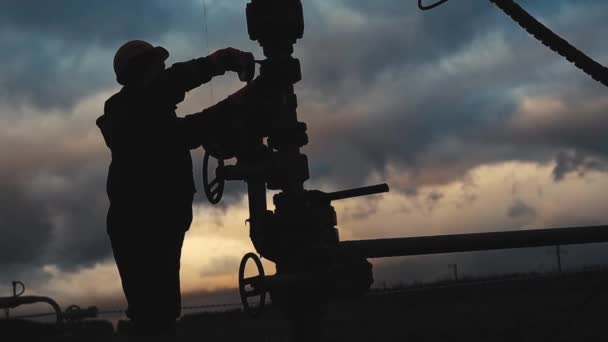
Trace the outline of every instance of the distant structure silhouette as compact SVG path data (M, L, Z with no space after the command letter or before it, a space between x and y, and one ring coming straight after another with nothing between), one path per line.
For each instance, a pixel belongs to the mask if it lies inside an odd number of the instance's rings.
M187 92L228 71L238 72L242 80L250 81L255 69L253 54L230 48L219 50L207 56L165 67L169 52L162 47L155 47L146 41L134 40L123 44L115 54L114 69L118 83L123 85L122 89L106 101L103 115L98 118L96 122L112 155L107 181L107 192L110 202L107 218L107 230L128 304L127 315L132 321L134 335L172 335L175 331L175 320L180 314L181 303L179 274L181 250L185 234L192 222L192 202L195 191L190 151L219 137L215 130L218 125L227 126L235 105L248 93L243 91L206 110L181 118L176 115L175 110Z
M454 263L452 264L448 264L448 268L451 268L453 271L454 280L457 281L459 280L458 271L458 264Z
M568 254L568 251L564 249L559 245L555 245L554 250L549 250L547 253L551 255L554 254L556 258L556 271L559 273L563 272L562 271L562 256Z

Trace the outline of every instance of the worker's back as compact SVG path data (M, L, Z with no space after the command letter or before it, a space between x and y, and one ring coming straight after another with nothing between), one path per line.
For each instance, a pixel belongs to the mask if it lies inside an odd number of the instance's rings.
M151 208L191 201L195 190L192 172L192 163L189 149L179 131L179 123L175 111L175 99L171 99L166 91L161 93L162 85L155 85L148 87L125 87L106 102L105 113L97 122L112 153L112 160L108 176L107 191L112 205L127 206L143 205Z

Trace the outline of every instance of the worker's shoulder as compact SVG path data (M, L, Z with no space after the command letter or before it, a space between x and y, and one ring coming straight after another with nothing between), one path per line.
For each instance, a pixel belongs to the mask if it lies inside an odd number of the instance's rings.
M120 91L114 94L104 102L104 112L107 113L112 112L119 109L125 105L126 101L125 92L121 89Z

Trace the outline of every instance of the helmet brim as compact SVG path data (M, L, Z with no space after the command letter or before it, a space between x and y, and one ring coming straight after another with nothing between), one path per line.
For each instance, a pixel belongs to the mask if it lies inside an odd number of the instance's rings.
M160 60L164 62L165 61L169 58L169 52L165 48L160 46L157 46L153 48L151 52L155 54Z

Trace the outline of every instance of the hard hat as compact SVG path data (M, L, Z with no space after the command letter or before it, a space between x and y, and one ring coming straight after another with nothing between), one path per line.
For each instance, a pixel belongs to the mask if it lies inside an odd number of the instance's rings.
M123 44L117 51L114 57L113 65L118 83L125 85L123 77L128 69L129 68L129 64L134 58L150 53L157 56L160 60L165 61L169 56L169 52L164 48L159 46L155 47L151 44L145 41L139 40L132 40Z

